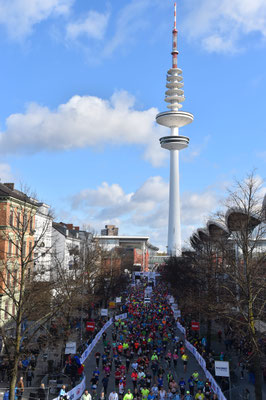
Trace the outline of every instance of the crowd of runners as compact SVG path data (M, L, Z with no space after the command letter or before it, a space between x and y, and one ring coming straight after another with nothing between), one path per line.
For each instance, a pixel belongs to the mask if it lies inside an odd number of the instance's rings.
M212 392L210 382L201 379L201 374L196 370L190 375L187 370L190 356L186 351L183 340L179 334L172 311L167 299L167 292L161 285L153 289L150 301L144 301L145 285L139 285L132 288L127 295L127 316L125 320L115 321L111 332L104 333L102 337L103 351L95 352L95 366L89 384L89 389L84 392L82 400L179 400L198 400L209 399L214 400L218 397Z

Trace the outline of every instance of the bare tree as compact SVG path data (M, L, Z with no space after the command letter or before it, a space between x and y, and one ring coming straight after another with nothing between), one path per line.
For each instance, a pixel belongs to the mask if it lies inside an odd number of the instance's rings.
M266 234L265 227L265 211L262 206L262 183L252 172L241 182L237 181L234 187L230 189L226 203L225 211L218 213L216 222L208 223L206 228L200 229L192 236L191 241L194 251L189 253L180 259L176 259L174 263L176 268L172 284L178 291L180 299L186 298L186 304L192 303L206 320L210 331L210 323L214 316L230 324L239 335L245 337L248 344L250 367L255 376L255 390L256 400L262 400L262 376L261 372L262 350L261 342L262 334L259 330L259 321L265 321L266 288L265 279L266 254L265 249ZM193 275L191 289L189 284L191 275ZM188 283L183 283L185 277ZM181 267L186 264L186 268Z
M221 283L221 288L223 297L222 301L226 307L220 307L219 313L229 321L233 321L237 326L240 332L247 337L250 346L251 354L250 358L251 368L255 376L255 390L256 400L262 400L262 386L261 361L262 349L260 344L261 334L258 329L257 323L262 320L265 320L265 307L266 301L265 296L266 290L265 277L266 255L265 249L262 245L266 238L266 227L263 219L262 196L262 182L255 177L254 173L250 173L243 182L237 181L234 188L230 190L227 202L227 212L225 213L224 220L230 232L229 240L217 242L217 246L223 259L221 265L223 276Z
M40 329L57 313L59 308L63 306L61 298L54 298L53 293L55 282L44 277L50 266L35 268L38 263L39 255L39 249L42 245L47 231L47 224L42 225L37 238L35 234L35 220L39 204L34 198L20 191L14 189L14 185L10 186L1 185L0 217L2 221L0 235L0 258L1 266L0 271L1 297L0 312L2 337L9 363L10 373L10 400L14 399L19 362L28 350L27 346ZM45 252L51 251L48 247Z

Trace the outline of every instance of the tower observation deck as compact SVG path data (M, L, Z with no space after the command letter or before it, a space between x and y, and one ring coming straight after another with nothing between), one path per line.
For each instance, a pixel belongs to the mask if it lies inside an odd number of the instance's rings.
M172 32L172 68L167 71L165 101L169 110L161 113L157 114L156 119L157 123L171 129L171 135L160 138L161 147L170 151L170 170L169 193L169 207L168 230L168 255L173 256L180 256L182 252L181 249L181 234L180 211L179 173L179 151L187 147L189 143L189 137L179 135L179 128L189 124L193 121L194 117L191 113L180 110L185 99L184 95L182 71L177 65L178 52L177 47L177 40L178 32L176 28L176 2L174 5L174 28Z

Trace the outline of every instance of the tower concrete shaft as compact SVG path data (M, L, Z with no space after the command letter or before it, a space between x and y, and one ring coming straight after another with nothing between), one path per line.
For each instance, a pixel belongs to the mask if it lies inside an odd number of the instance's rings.
M172 32L173 36L172 53L172 67L168 72L165 96L165 100L168 104L169 111L159 113L156 117L156 122L171 129L171 135L160 138L161 147L170 151L170 170L169 193L169 208L168 231L168 254L171 256L178 256L182 255L181 244L180 202L179 183L179 151L187 147L189 143L189 138L184 136L179 136L179 128L184 126L192 122L194 118L192 114L179 109L183 107L181 103L185 100L183 88L183 83L182 70L177 67L177 55L178 57L177 42L176 15L176 3L175 5L175 13L174 28Z
M181 233L180 210L180 204L179 181L179 150L170 150L170 169L169 192L169 201L168 234L168 254L176 256L180 255L181 251ZM172 135L178 134L178 128L172 128Z

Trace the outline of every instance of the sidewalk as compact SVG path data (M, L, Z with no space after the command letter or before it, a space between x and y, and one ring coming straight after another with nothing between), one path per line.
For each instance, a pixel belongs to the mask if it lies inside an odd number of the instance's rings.
M254 385L249 382L248 372L245 368L244 373L244 377L245 378L241 379L241 372L239 366L239 355L237 351L233 348L233 346L231 350L226 350L226 346L224 341L225 337L224 331L216 322L212 321L211 349L215 352L215 360L220 360L219 356L223 351L224 355L224 361L229 361L230 365L231 377L231 390L232 394L231 398L234 400L243 399L243 395L247 387L250 393L250 400L255 400ZM262 397L266 399L266 385L262 377L262 382L263 393ZM222 334L222 338L221 342L219 342L217 333L221 328ZM206 332L205 325L201 326L201 331L200 336L203 337L202 332ZM227 398L230 398L228 389L223 392ZM217 382L221 381L221 378L217 377ZM227 381L227 377L223 379Z
M58 372L60 373L62 369L61 366L61 351L63 351L63 340L61 340L54 345L54 346L48 343L47 345L40 349L39 355L36 355L36 366L33 371L34 375L30 387L26 387L26 370L20 370L18 373L18 378L23 375L25 387L24 390L24 394L22 398L24 400L31 398L33 399L34 394L36 395L39 388L41 384L45 377L48 373L49 368L49 364L52 364L53 370L56 374ZM78 330L73 329L67 341L73 341L77 342L77 349L80 344L80 329ZM5 392L9 387L9 383L7 379L7 375L6 373L4 381L0 381L0 398L3 398ZM51 399L55 398L57 393L53 393L48 397ZM48 382L44 382L46 387L48 388ZM86 335L83 333L83 337ZM61 387L61 383L59 386Z

